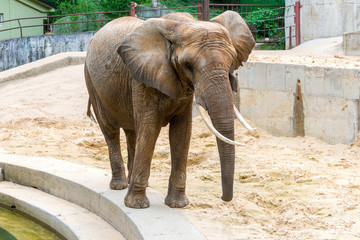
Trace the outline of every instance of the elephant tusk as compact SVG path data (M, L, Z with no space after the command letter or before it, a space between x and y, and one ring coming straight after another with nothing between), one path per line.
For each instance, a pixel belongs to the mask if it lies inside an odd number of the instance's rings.
M213 134L221 140L232 145L246 146L245 144L236 142L227 138L219 133L212 124L208 116L207 117L207 113L203 107L198 104L197 105L198 109L200 114L204 121L206 125Z
M256 128L252 128L246 121L242 116L238 109L237 109L235 105L233 105L234 111L234 113L236 117L245 128L251 132L254 132L252 131L256 130Z

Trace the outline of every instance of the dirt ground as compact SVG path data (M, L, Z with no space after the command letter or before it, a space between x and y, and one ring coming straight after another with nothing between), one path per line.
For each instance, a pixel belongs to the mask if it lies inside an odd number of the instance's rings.
M187 195L191 203L187 208L177 210L186 217L209 239L360 239L360 141L359 137L352 145L330 145L312 137L275 137L258 127L256 134L250 134L236 122L236 140L247 144L247 147L236 147L236 164L234 198L231 202L224 202L220 199L221 193L220 169L215 138L209 131L200 118L196 117L193 122L193 130L188 163ZM99 168L110 169L106 145L98 126L85 117L88 96L84 82L82 64L63 68L31 78L11 82L0 85L0 148L10 153L25 155L49 156ZM168 129L164 127L157 142L151 170L150 186L166 195L170 166L170 157L167 133ZM127 155L124 134L122 134L122 153L126 163Z

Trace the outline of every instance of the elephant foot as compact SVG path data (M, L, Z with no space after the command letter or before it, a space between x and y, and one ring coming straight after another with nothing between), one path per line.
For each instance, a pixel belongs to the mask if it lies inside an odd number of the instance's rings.
M116 178L112 178L111 182L110 183L110 188L114 190L120 190L124 189L128 187L128 182L127 178L121 179Z
M125 204L127 207L140 209L141 208L148 208L150 205L149 199L147 197L145 193L130 193L128 192L124 200Z
M188 205L189 203L189 201L185 194L168 194L165 199L165 204L172 208L182 208Z

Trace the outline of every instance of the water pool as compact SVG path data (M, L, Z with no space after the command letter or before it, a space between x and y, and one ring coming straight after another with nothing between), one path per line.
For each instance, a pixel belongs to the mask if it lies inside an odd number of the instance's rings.
M0 240L61 240L63 239L49 229L25 216L16 212L0 206Z

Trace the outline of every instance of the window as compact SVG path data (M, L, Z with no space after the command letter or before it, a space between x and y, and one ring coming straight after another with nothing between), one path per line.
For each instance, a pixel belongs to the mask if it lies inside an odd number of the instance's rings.
M0 26L2 26L3 16L2 12L1 14L0 12Z

